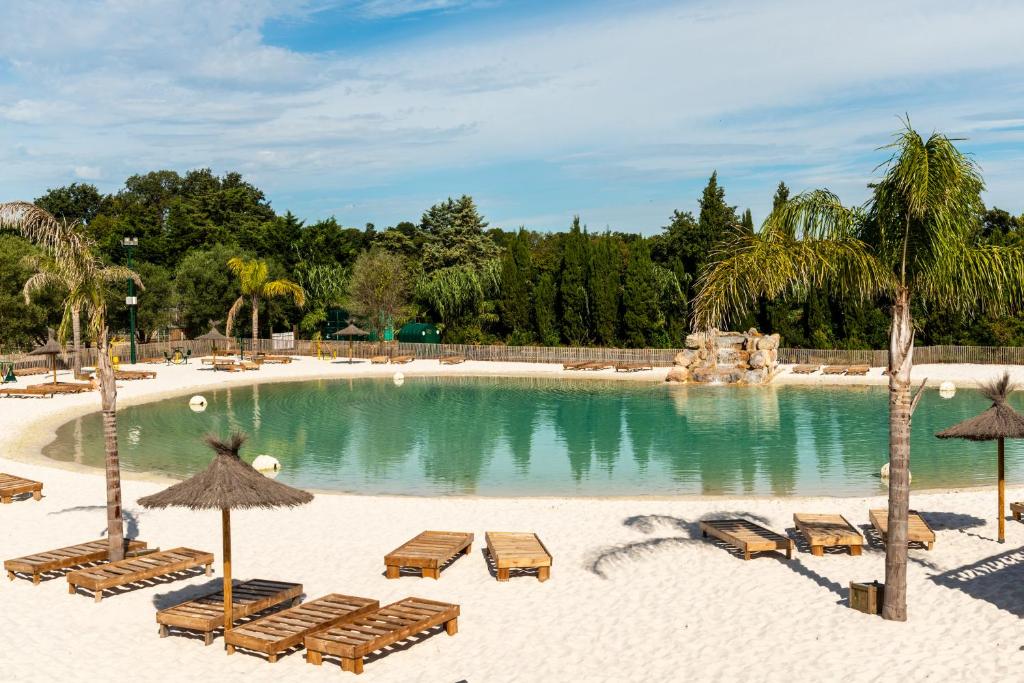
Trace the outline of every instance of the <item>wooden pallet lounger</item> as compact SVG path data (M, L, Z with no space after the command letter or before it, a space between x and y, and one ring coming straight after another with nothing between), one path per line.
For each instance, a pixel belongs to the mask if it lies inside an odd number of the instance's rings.
M1024 501L1020 502L1014 502L1010 504L1011 513L1014 519L1020 522L1022 518L1022 514L1024 514Z
M398 355L400 356L395 356L390 359L392 363L399 364L405 364L410 363L415 360L415 356L411 355Z
M792 559L794 543L791 539L745 519L703 520L699 525L704 537L711 536L725 543L741 550L744 554L744 560L749 560L753 552L785 550L787 559Z
M467 555L471 552L471 546L474 538L473 533L434 531L425 531L385 556L384 560L387 579L399 578L401 567L420 568L422 576L438 579L441 567L460 553Z
M535 533L503 532L485 532L488 553L496 565L497 581L509 581L510 569L515 568L524 569L537 568L539 581L544 582L549 578L553 558Z
M593 361L584 364L576 369L591 371L599 371L607 369L611 369L615 367L615 364L607 361Z
M115 371L115 379L125 381L149 379L156 378L158 374L154 371L137 371L121 370L119 371Z
M224 626L224 591L219 590L157 612L156 617L161 638L169 636L169 628L201 632L206 646L211 644L216 630ZM236 621L291 600L294 606L299 604L303 590L302 584L255 579L244 582L233 582L232 595L232 619Z
M866 365L858 365L854 366L850 366L847 370L846 374L849 376L862 376L867 375L870 370L870 366Z
M591 362L589 361L571 361L567 362L563 362L563 370L576 370Z
M916 511L910 510L908 514L908 542L916 542L924 544L928 550L932 550L936 537L935 533L920 514ZM887 535L888 509L870 509L869 516L871 523L881 536L884 542Z
M379 607L379 602L373 599L336 594L329 595L301 604L231 629L224 635L228 654L233 654L239 648L266 654L272 664L280 654L302 643L305 637L313 632L323 630L345 621L375 610Z
M848 366L826 366L822 369L822 373L826 375L839 375L846 374L849 368Z
M13 581L17 574L30 575L34 584L39 584L42 574L76 567L87 564L106 561L109 556L109 545L108 540L102 539L4 561L4 567L8 578ZM145 549L147 545L145 541L129 540L125 542L126 552L132 552Z
M792 374L812 374L817 371L822 366L818 365L795 365L792 369Z
M854 556L860 555L863 543L863 537L858 530L841 515L832 514L795 513L793 517L796 528L806 537L811 547L812 554L816 556L823 556L825 547L845 546L849 549L849 553Z
M464 363L466 360L466 358L462 356L443 356L439 358L439 363L443 365L454 365Z
M39 501L42 496L41 492L43 487L43 483L36 481L27 479L4 473L0 473L0 501L4 504L11 504L14 496L26 493L31 493L34 500Z
M324 654L340 657L342 670L360 674L363 670L363 658L371 653L388 647L393 644L437 626L443 624L448 635L455 635L457 631L457 621L460 611L458 605L411 597L346 621L325 630L306 636L307 661L311 664L320 665Z
M289 364L294 360L291 356L279 355L265 355L260 357L261 361L266 363Z
M212 575L213 554L182 547L166 551L154 553L135 558L129 558L116 562L92 568L81 569L70 572L67 576L69 593L74 595L80 587L92 591L96 602L100 602L104 590L176 573L206 565L206 575Z
M372 364L387 364L391 361L389 357L385 355L379 355L375 356L371 356L370 360Z
M653 370L653 366L651 364L643 363L617 363L615 367L616 372L633 372Z

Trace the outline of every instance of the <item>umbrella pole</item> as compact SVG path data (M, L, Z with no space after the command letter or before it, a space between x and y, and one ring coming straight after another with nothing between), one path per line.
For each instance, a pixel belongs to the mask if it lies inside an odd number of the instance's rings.
M57 366L56 355L51 356L52 360L53 380L53 384L57 384Z
M998 524L998 539L999 543L1005 543L1005 521L1004 517L1005 495L1004 458L1004 438L1000 437L998 441L998 505L999 509Z
M231 569L231 541L230 518L230 510L226 508L222 508L223 554L223 584L224 606L224 629L225 633L232 629L233 617L232 610L233 603Z
M352 339L350 337L350 349L349 347L350 355L349 364L352 364L353 360L353 350L354 344Z

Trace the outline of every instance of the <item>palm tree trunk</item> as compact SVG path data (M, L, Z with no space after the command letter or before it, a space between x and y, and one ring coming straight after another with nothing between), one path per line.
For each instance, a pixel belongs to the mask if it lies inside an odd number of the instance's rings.
M100 386L105 452L107 503L107 527L110 561L116 561L124 558L124 539L119 460L116 419L116 389L113 368L110 362L107 331L104 326L99 335L97 353L97 367Z
M903 287L897 294L893 307L889 355L890 426L888 534L886 540L885 585L882 615L884 619L902 621L907 620L906 595L908 547L907 543L909 500L909 471L912 406L911 395L911 376L914 334L910 311L909 291Z
M251 352L253 356L257 353L257 347L259 336L258 332L259 310L259 298L254 295L251 300L252 310L252 347Z
M81 310L77 307L72 307L71 313L72 315L72 329L74 350L73 353L73 372L75 377L80 376L82 367L81 352Z

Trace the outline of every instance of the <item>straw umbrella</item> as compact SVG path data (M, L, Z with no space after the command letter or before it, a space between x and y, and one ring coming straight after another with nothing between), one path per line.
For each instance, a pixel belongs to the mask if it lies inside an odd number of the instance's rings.
M216 361L217 351L217 342L230 342L230 338L224 335L212 324L210 330L206 333L196 338L196 340L208 340L212 342L212 351L214 359Z
M1002 544L1005 540L1005 524L1004 513L1005 505L1004 442L1005 438L1024 438L1024 417L1005 402L1009 394L1016 388L1010 381L1008 372L1001 377L979 387L984 396L993 402L989 408L979 415L961 422L936 434L940 438L959 438L976 441L998 440L998 541Z
M357 336L364 337L368 336L369 333L359 328L350 321L347 327L333 334L332 336L339 337L348 337L350 344L349 348L350 356L349 363L353 363L353 337Z
M293 507L307 503L314 497L310 494L265 477L240 458L238 452L245 440L244 434L236 433L226 440L210 435L206 440L216 454L210 465L202 472L161 492L139 499L139 505L149 508L184 507L194 510L220 509L222 517L223 561L224 631L232 629L232 594L230 510L237 509Z
M62 349L53 336L52 330L48 329L48 338L46 343L30 351L28 355L34 356L39 355L46 355L50 356L51 360L53 375L53 384L57 384L57 363L56 359L58 355L62 353Z

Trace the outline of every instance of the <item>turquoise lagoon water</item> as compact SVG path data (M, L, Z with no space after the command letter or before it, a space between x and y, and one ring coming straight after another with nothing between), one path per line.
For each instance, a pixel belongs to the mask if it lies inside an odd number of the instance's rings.
M887 393L884 387L683 387L630 382L499 378L407 378L400 388L389 379L330 380L269 384L207 392L208 407L204 413L191 412L185 396L127 408L118 413L122 468L186 477L206 466L211 455L201 436L239 429L251 435L242 455L250 460L261 452L275 456L284 465L278 480L295 486L366 493L516 495L670 495L679 494L866 495L886 491L877 473L887 458ZM936 390L927 390L913 420L912 468L914 489L994 483L996 445L938 440L933 433L988 407L978 392L962 390L951 400L941 400ZM104 450L98 413L65 424L45 453L52 458L102 467ZM1011 478L1021 471L1023 449L1010 441L1006 450Z

